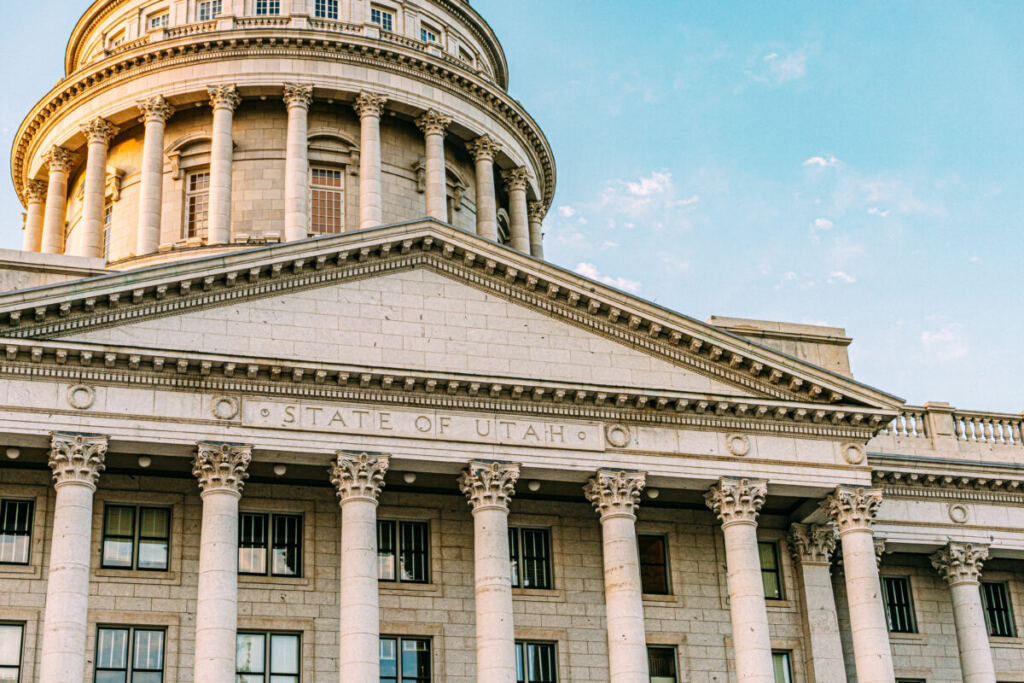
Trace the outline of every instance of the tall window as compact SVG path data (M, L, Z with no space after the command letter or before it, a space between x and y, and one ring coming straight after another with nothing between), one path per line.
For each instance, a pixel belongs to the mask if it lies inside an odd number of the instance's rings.
M104 259L108 259L110 254L111 236L112 225L113 203L108 201L104 206L103 223L103 249L102 254Z
M162 683L164 666L164 646L165 634L163 630L129 627L108 627L100 626L97 632L95 683Z
M790 651L773 651L772 655L775 683L793 683L792 658Z
M783 599L783 586L779 559L778 544L773 542L759 542L758 545L765 598L779 600Z
M313 168L311 182L311 234L316 235L335 234L343 232L344 218L344 192L343 188L344 176L341 170L333 169Z
M385 520L379 520L377 524L378 544L378 576L381 581L394 582L425 583L429 582L429 526L427 522L416 522Z
M24 628L23 624L0 623L0 681L12 683L19 683L22 664L23 634Z
M256 0L256 4L255 6L257 15L277 15L280 11L280 0Z
M430 640L426 638L413 638L382 636L380 640L380 683L429 683L431 679L431 663Z
M438 31L432 27L422 24L420 34L422 42L438 42Z
M219 16L222 12L223 0L201 0L198 5L198 21L209 21Z
M891 632L900 633L916 633L917 631L912 599L911 587L909 577L882 577L882 588L888 625Z
M238 567L240 574L295 577L301 576L302 522L301 515L254 513L244 513L240 514Z
M188 175L186 182L186 196L185 211L186 215L185 238L207 238L209 200L210 178L210 172L196 172Z
M650 679L651 683L677 683L678 677L676 658L676 651L675 647L659 646L649 646L647 649L648 655Z
M338 10L338 0L316 0L315 5L315 16L318 18L323 18L337 20L339 15Z
M389 31L393 31L394 27L394 15L392 12L376 7L371 7L371 22L379 25L382 30Z
M1013 616L1007 583L999 582L981 582L981 589L982 603L989 635L993 637L1015 637L1015 630L1013 620Z
M162 13L149 16L148 25L149 29L153 30L154 29L165 28L169 26L169 21L170 15L166 12Z
M239 632L236 638L236 683L300 683L300 635L292 633L270 633L266 632L248 633Z
M105 510L101 565L105 568L151 570L168 570L170 528L170 511L165 508L142 507L118 505L106 505Z
M667 555L667 545L666 536L659 534L639 534L638 539L642 592L648 594L656 594L665 595L670 594Z
M553 584L550 545L550 529L509 528L512 586L533 589L551 589Z
M517 683L557 683L557 664L555 644L548 642L515 642L516 656L516 667Z
M33 517L34 505L32 501L12 500L1 500L0 505L0 564L28 564L30 556L31 544L31 530Z

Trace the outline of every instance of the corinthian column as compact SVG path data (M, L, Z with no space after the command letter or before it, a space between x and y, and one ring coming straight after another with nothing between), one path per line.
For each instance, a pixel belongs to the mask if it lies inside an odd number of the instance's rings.
M225 244L230 242L231 230L232 179L233 165L233 113L241 101L236 85L232 85L208 86L213 112L213 126L211 144L208 237L208 244Z
M32 180L25 184L25 195L27 203L27 212L23 242L23 251L34 252L39 252L41 248L44 216L44 207L46 199L46 184L40 181Z
M738 683L774 683L774 673L762 575L757 540L757 519L767 493L767 482L763 480L731 479L723 478L705 494L705 501L721 522L725 542L729 598L737 677Z
M425 164L426 186L426 210L428 216L444 222L448 222L447 199L447 188L444 143L446 129L451 124L452 118L433 110L429 110L416 120L416 124L425 135L425 143L426 159Z
M875 544L872 531L872 522L882 501L882 491L875 489L839 486L822 504L822 508L837 525L841 543L856 670L859 683L890 683L895 679L886 619L882 599Z
M42 253L57 254L63 253L64 245L67 198L67 189L68 175L72 161L72 153L63 147L55 146L45 155L44 160L49 166L49 177L47 189L47 197L43 228L41 249Z
M988 546L952 542L931 556L932 565L948 583L950 587L961 668L964 683L994 683L996 679L993 661L980 593L980 577L983 564L988 557Z
M517 464L472 461L459 478L460 489L468 497L474 519L474 555L476 634L476 666L478 683L516 683L516 667L508 526L509 503L521 470Z
M90 565L93 498L99 476L103 469L108 440L105 436L54 433L51 438L49 465L52 471L56 490L43 630L40 674L38 680L50 683L81 683L84 672Z
M197 447L193 469L201 490L202 515L196 612L194 681L234 681L237 616L238 506L251 457L251 446L235 444L200 442Z
M476 222L477 232L480 237L496 242L498 238L497 215L497 206L494 179L494 158L501 146L488 135L483 135L467 145L468 149L473 156L475 161L476 199Z
M286 84L284 86L284 99L288 114L286 153L285 194L285 240L290 241L303 239L308 236L309 218L309 173L308 150L308 113L313 97L313 85Z
M175 111L161 95L137 102L137 106L143 116L145 128L139 194L139 221L136 236L136 255L155 253L159 248L162 208L164 136L167 120Z
M102 118L97 118L81 128L87 137L88 147L84 186L82 234L75 244L74 255L90 257L103 257L103 237L107 158L109 142L117 133L119 129Z
M794 524L790 528L788 543L800 575L802 589L805 635L809 644L807 656L809 669L813 674L813 680L821 683L845 680L845 667L831 576L831 557L836 545L835 529L830 525L816 525Z
M646 483L646 473L600 470L584 487L585 495L599 513L601 521L609 666L611 683L646 683L649 679L637 538L635 527L636 515L640 494Z
M360 230L381 225L383 219L382 208L381 156L380 139L380 119L387 100L385 96L363 91L358 95L354 107L361 120L360 163Z
M530 253L533 257L543 259L543 238L542 227L544 218L547 212L547 206L542 202L530 202L528 212Z
M519 167L504 171L502 175L507 187L509 195L510 233L511 237L510 246L514 249L523 253L529 253L529 234L527 200L527 187L529 176L526 167Z
M379 497L389 465L389 456L338 452L330 470L331 482L336 486L341 508L340 603L340 637L339 667L341 681L375 681L379 675L379 611L377 553L377 526L376 511Z

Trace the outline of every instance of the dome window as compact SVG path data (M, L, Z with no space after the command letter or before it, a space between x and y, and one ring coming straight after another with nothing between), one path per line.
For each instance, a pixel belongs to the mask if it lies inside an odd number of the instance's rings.
M315 7L315 16L318 18L323 18L333 20L337 20L339 17L339 5L338 0L316 0Z
M202 0L198 5L198 21L209 21L219 16L222 12L223 4L222 0Z
M256 6L255 4L256 15L262 16L263 15L280 15L280 0L256 0Z

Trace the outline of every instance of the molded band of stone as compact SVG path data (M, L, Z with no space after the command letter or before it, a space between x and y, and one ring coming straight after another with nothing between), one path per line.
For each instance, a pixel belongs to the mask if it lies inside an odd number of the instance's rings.
M25 193L28 203L41 203L45 202L47 191L47 182L37 180L33 180L26 183L25 189Z
M878 489L840 486L821 503L821 509L836 523L840 534L855 530L871 530L873 521L882 502L882 491Z
M601 469L587 483L583 489L586 497L592 504L602 520L617 516L635 517L639 502L641 492L646 485L646 473Z
M735 479L721 478L704 496L706 504L713 511L724 526L736 523L756 524L759 512L765 501L767 493L767 481L763 480Z
M434 110L429 110L416 119L416 124L424 134L428 135L435 134L444 135L447 128L452 122L452 117L443 114Z
M510 500L515 491L515 485L520 475L520 465L511 463L472 461L459 477L458 482L461 490L466 496L474 511L489 508L501 508L507 512Z
M814 564L829 565L836 546L837 540L835 529L831 524L813 525L794 523L791 527L787 538L790 549L795 561L802 564Z
M534 201L528 204L528 218L531 223L542 223L547 213L548 209L544 202Z
M82 126L82 131L86 136L89 144L93 144L97 143L101 144L108 145L111 139L118 133L120 129L102 118L97 118Z
M361 91L357 97L354 104L354 109L361 118L368 116L381 117L386 103L388 101L386 96L366 91Z
M493 161L496 154L502 147L491 137L486 134L468 143L467 144L467 149L474 158L475 161L486 160Z
M284 83L284 101L288 108L295 107L302 107L308 109L312 103L314 86L311 84L304 84Z
M338 496L341 505L350 500L359 499L371 501L376 505L384 485L384 477L389 468L389 456L378 454L338 452L329 469L331 483L336 487Z
M252 453L252 445L211 442L198 442L192 474L198 479L200 489L204 494L213 491L228 491L240 494L248 477L247 469L251 461Z
M53 473L53 478L56 486L68 483L77 483L84 484L94 489L101 473L105 468L105 456L108 445L108 437L104 435L53 433L51 437L51 446L48 463Z
M137 107L143 115L144 122L148 123L153 121L164 123L172 116L175 111L163 96L154 96L137 102Z
M72 152L65 148L58 146L53 146L49 152L45 154L43 161L48 164L51 172L56 171L66 174L69 172L73 157Z
M526 191L529 179L529 171L524 167L518 167L508 170L502 171L502 177L506 184L509 191L520 190Z
M989 549L987 545L950 542L947 546L934 553L930 559L933 566L944 579L951 585L955 585L963 583L979 583L984 562L989 557Z
M217 86L208 86L207 88L211 102L211 106L215 109L225 109L235 110L241 102L241 98L236 85L219 85Z

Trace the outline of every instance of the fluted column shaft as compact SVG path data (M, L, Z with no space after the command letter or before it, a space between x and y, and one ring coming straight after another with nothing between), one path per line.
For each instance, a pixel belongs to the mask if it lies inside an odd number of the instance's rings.
M530 246L528 218L527 196L528 172L523 166L503 172L503 177L507 185L509 196L510 240L510 246L514 249L523 253L529 253Z
M789 534L788 543L796 565L799 569L806 638L809 645L807 653L808 668L816 683L844 682L846 677L842 646L831 576L831 557L836 545L835 530L829 525L815 525L793 524Z
M73 244L73 255L92 257L102 257L107 156L110 139L117 133L118 129L102 118L97 118L82 128L88 140L83 201L83 217L80 236Z
M44 210L46 199L46 184L39 181L28 181L25 189L27 210L23 240L23 251L32 252L39 252L42 244L43 224L45 214Z
M417 119L416 123L425 136L426 211L428 216L444 222L448 222L446 168L444 144L446 130L452 119L450 117L430 109Z
M230 242L231 228L233 161L233 113L241 101L235 85L208 87L213 111L213 120L211 146L208 232L207 244L225 244Z
M40 663L39 680L49 683L81 683L85 666L93 500L97 481L104 468L107 440L106 436L54 434L51 440L49 464L53 474L56 489Z
M498 238L497 207L494 178L494 157L501 147L487 134L470 143L468 147L475 160L476 202L476 222L477 234L481 237L496 242Z
M58 254L63 253L64 248L67 196L68 173L71 165L72 155L67 149L56 146L45 156L49 166L46 205L41 244L41 253Z
M355 108L360 119L360 230L381 225L383 220L382 201L381 158L380 135L380 120L386 100L384 96L362 91L357 98Z
M389 456L339 452L331 468L331 481L335 485L341 506L339 660L340 681L376 681L379 676L379 608L377 554L377 504L389 463Z
M476 667L478 683L516 683L515 639L511 582L511 564L509 548L508 523L509 502L519 475L519 466L505 463L473 461L459 478L460 487L467 497L473 509L476 636Z
M288 111L285 183L285 241L299 240L308 237L309 221L309 172L308 149L308 112L312 101L313 85L285 84L284 100Z
M640 494L645 485L646 475L641 472L601 470L584 487L585 494L599 512L601 522L610 683L647 683L649 675L637 538L635 524Z
M546 215L547 207L541 202L529 202L529 229L530 255L541 260L544 254L543 249L543 235L542 228L544 216Z
M980 590L980 576L983 564L988 557L988 546L963 543L951 543L931 557L932 563L950 586L957 640L964 683L995 683L996 678Z
M167 119L172 115L174 110L163 97L158 96L142 101L137 105L143 116L145 127L142 159L140 172L139 209L139 219L136 237L136 255L155 253L159 249L162 209L163 169L164 138Z
M251 446L201 442L197 446L193 471L201 488L202 510L195 634L194 681L234 681L238 602L238 520L239 502L251 457Z

